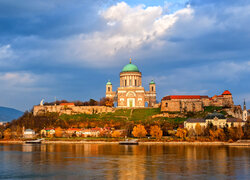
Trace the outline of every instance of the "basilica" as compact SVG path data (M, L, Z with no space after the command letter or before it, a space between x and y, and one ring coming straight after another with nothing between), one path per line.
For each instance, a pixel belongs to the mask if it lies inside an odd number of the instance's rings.
M149 84L149 91L145 91L144 87L142 85L142 73L141 73L136 65L131 63L131 59L130 58L130 63L124 66L121 72L120 73L120 87L117 88L117 91L113 91L112 86L112 84L109 80L106 85L106 98L110 98L111 99L115 102L117 102L117 107L128 108L135 107L133 108L153 107L156 103L156 86L154 81L152 80Z

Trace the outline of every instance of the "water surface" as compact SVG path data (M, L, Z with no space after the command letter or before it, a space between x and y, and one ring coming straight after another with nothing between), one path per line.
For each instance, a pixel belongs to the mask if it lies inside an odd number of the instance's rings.
M250 148L246 147L210 146L176 145L147 145L131 146L111 144L56 144L34 145L6 144L0 144L0 179L93 179L116 179L127 180L134 179L138 180L149 179L248 179L250 176Z

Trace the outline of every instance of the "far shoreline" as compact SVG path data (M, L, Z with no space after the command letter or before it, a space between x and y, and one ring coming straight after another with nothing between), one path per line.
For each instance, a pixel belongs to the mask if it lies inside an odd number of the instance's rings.
M241 146L250 147L250 142L231 142L233 143L217 141L215 142L202 142L198 141L192 142L183 141L175 142L162 142L158 141L154 142L153 141L145 142L140 142L139 140L139 145L195 145L218 146ZM76 141L72 140L68 141L61 141L63 140L56 141L50 140L52 141L43 141L42 144L117 144L118 146L119 142L120 141L87 141L86 140ZM0 140L0 144L25 144L25 141L23 140Z

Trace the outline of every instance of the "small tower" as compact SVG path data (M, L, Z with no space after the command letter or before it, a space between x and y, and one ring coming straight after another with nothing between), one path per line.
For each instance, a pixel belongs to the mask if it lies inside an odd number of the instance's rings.
M153 107L156 103L156 86L154 80L150 80L152 81L149 83L149 102L148 106L151 107Z
M247 121L248 112L247 112L245 100L244 98L244 103L243 112L243 116L242 117L243 121Z
M108 82L106 84L106 95L112 92L112 84L109 79Z
M155 84L154 80L151 80L150 84L149 82L149 91L152 92L156 92L155 85Z

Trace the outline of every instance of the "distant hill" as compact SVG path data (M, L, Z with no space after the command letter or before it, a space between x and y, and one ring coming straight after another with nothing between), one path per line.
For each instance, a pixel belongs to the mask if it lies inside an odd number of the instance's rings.
M17 119L19 117L23 115L23 112L20 111L12 108L2 107L0 107L0 122L9 122L13 120L13 119Z

